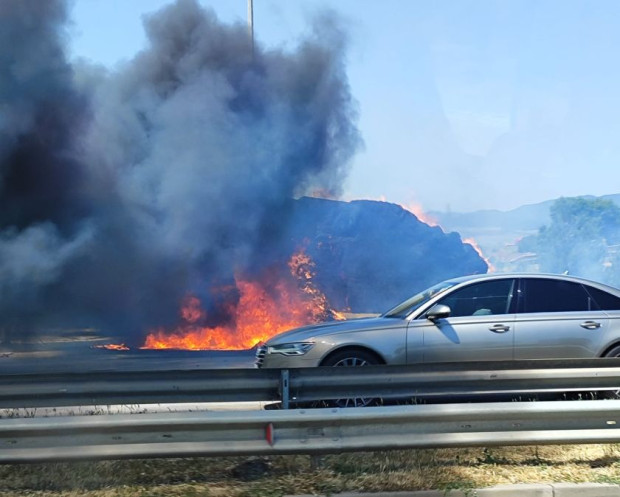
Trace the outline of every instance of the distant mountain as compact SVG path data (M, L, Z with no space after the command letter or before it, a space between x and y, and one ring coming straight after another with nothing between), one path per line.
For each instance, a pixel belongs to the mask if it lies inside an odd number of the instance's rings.
M550 222L550 208L556 199L539 203L526 205L508 211L492 210L482 210L464 213L432 211L428 213L447 231L469 231L479 229L501 229L507 231L530 230L536 230ZM589 199L600 198L610 200L620 206L620 193L598 197L592 196L581 196Z

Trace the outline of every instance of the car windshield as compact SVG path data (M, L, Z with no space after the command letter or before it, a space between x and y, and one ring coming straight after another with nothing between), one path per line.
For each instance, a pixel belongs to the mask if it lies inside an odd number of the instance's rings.
M382 317L395 318L406 318L410 313L419 308L432 298L457 284L456 282L450 281L444 281L433 286L413 296L382 315Z

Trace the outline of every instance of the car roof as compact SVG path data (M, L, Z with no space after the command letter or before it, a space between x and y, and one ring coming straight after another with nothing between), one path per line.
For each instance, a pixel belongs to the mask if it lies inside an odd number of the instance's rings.
M513 272L511 273L495 273L477 274L448 279L447 281L456 284L474 281L480 281L496 279L513 278L538 278L560 280L585 284L597 287L616 294L620 294L620 289L600 282L566 274L539 273L529 272Z

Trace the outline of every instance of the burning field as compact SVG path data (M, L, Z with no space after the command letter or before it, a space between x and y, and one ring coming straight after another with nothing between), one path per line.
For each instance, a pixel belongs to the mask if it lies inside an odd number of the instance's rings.
M236 273L229 284L209 288L209 309L196 295L186 295L181 304L177 322L174 326L150 330L140 348L199 349L246 349L280 332L297 327L324 321L345 319L346 313L376 313L384 311L410 294L443 279L457 275L460 271L485 272L489 267L469 241L462 241L457 234L445 234L441 229L430 226L398 205L385 202L367 201L344 202L304 197L291 203L290 218L289 240L281 242L279 251L272 255L273 260L251 273ZM446 264L451 260L457 265Z
M338 198L351 159L362 142L356 125L356 108L346 76L346 34L333 14L318 14L306 36L291 50L252 47L243 24L226 25L195 0L179 0L144 19L148 45L131 60L111 70L83 61L69 61L66 49L68 10L65 0L5 0L1 6L0 52L5 69L0 76L0 312L4 334L10 339L44 328L87 327L103 330L131 348L246 348L284 329L339 316L335 310L379 311L442 276L486 271L486 263L456 235L435 231L399 207L384 202L346 203L303 197L317 191L330 198Z
M148 334L142 348L151 349L171 348L176 349L248 349L276 334L297 327L331 319L344 319L343 315L330 308L326 296L313 284L314 264L303 250L292 256L288 264L289 274L279 272L276 268L268 268L264 271L267 275L261 280L249 280L239 275L235 276L235 284L227 288L216 288L212 290L214 300L221 299L233 293L232 298L222 302L223 310L227 317L226 322L209 324L210 319L199 298L187 295L182 305L181 316L182 325L171 330L161 329Z

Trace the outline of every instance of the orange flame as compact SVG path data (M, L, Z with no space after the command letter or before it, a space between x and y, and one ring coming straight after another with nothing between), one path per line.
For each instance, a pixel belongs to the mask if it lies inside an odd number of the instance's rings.
M404 209L412 213L421 221L430 226L435 226L440 227L443 231L443 229L435 219L425 213L421 205L416 203L411 203L407 205L401 205ZM495 272L496 268L484 254L475 239L470 237L462 240L464 244L470 244L478 254L485 262L487 264L489 273Z
M131 349L123 343L121 344L115 344L97 345L93 346L93 348L98 349L103 349L117 351L128 351Z
M247 349L283 331L305 325L323 321L329 318L338 319L344 316L331 310L325 295L317 289L312 280L315 275L315 264L303 249L292 256L288 264L290 273L270 284L271 278L260 280L247 280L238 275L234 278L239 297L237 301L229 304L230 322L221 325L209 326L203 324L208 316L199 298L191 295L185 298L180 312L182 324L172 331L161 329L155 330L147 336L143 349Z
M420 221L430 226L434 227L436 226L441 228L437 220L425 213L421 205L413 202L406 205L401 205L404 209L410 212L416 216Z
M338 198L337 197L334 193L327 189L315 189L306 195L312 198L317 198L324 199L335 200Z
M490 261L483 253L480 247L477 243L474 238L466 238L462 240L464 244L468 244L473 247L480 257L484 260L488 267L488 273L492 273L496 271L496 268Z

